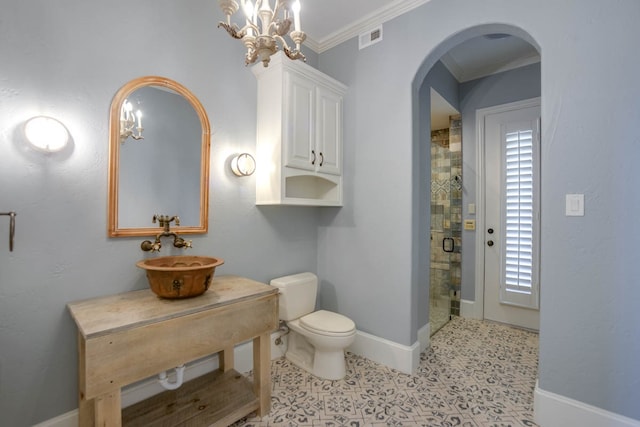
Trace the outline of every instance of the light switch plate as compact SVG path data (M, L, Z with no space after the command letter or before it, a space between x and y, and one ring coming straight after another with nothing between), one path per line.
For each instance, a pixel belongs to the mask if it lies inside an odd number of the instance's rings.
M467 219L468 220L464 220L464 230L475 230L476 221Z
M565 216L584 216L584 194L566 194L566 205Z
M475 203L469 203L468 206L468 213L471 214L475 214L476 212L476 207Z

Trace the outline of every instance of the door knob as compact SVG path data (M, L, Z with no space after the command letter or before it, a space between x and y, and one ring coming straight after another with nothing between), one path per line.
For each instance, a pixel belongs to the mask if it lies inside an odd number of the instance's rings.
M488 242L487 240L487 245L491 247L491 246L495 245L494 244L493 240L489 240Z
M490 228L486 231L490 234L493 234L494 233L494 229L493 228Z

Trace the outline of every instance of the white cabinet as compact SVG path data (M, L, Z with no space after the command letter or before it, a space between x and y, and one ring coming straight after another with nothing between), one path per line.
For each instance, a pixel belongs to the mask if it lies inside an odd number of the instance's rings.
M256 162L256 204L282 204L320 206L342 206L342 125L344 85L303 63L289 60L280 53L272 57L268 69L260 65L253 68L258 84L257 139Z

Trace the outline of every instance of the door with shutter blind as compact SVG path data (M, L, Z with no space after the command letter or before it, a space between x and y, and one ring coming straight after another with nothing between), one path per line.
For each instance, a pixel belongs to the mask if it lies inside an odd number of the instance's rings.
M484 318L535 330L539 330L539 226L540 220L539 197L539 150L540 108L539 99L532 102L525 102L526 106L509 104L504 110L484 116L485 166L485 230L477 230L482 233L478 238L484 238L485 273L484 278Z

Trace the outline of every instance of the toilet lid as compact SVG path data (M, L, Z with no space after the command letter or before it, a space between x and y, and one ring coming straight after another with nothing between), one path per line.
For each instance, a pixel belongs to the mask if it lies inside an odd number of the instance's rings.
M355 328L355 323L347 317L340 314L324 310L321 310L314 312L300 318L300 324L305 328L314 332L325 333L344 333L353 331Z

